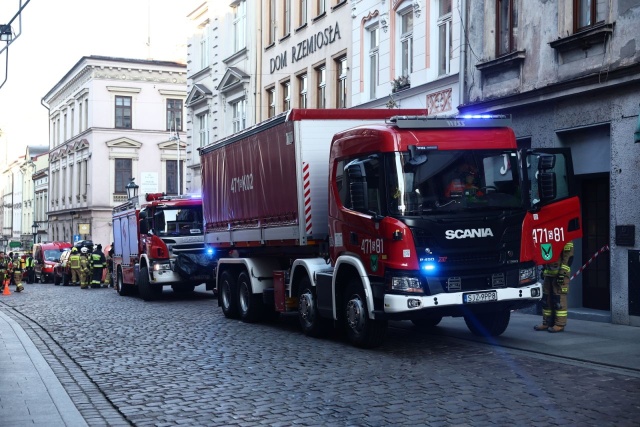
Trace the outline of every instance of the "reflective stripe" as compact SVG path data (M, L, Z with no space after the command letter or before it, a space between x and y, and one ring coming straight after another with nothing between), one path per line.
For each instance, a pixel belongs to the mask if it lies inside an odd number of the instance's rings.
M542 310L543 316L548 317L552 315L552 310L544 309Z
M568 311L564 310L560 311L556 311L556 316L559 317L567 317L568 313Z
M562 269L568 272L570 272L570 267L565 265L562 265L561 268Z

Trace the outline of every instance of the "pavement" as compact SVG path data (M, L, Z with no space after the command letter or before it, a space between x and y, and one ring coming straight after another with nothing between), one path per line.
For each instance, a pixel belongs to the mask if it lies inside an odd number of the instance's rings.
M572 319L571 314L566 330L561 333L535 332L532 327L541 320L538 315L513 312L508 330L501 337L486 338L473 336L460 319L445 318L431 333L464 340L488 343L511 349L515 351L528 352L535 357L545 357L562 359L571 363L592 363L607 368L620 370L625 374L640 378L640 328L634 326L616 325L608 322ZM3 312L4 305L0 304L0 421L0 426L45 426L49 427L66 426L84 426L88 425L53 371L21 326ZM409 322L393 322L392 327L407 328L413 327ZM317 345L322 345L322 341L316 341Z

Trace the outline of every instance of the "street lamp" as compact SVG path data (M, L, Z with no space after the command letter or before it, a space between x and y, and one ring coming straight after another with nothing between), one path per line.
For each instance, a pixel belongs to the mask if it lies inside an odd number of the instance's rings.
M138 192L139 186L134 182L135 178L131 177L130 182L126 185L125 189L126 188L128 200L130 200L138 196Z
M0 41L10 42L13 38L13 31L10 25L0 25Z
M2 251L6 251L6 245L8 241L6 237L5 236L1 236L0 239L0 246Z
M38 231L39 226L37 222L35 221L34 221L31 227L32 227L33 239L33 245L37 244L36 243L36 238Z
M70 241L73 245L74 241L74 233L73 220L76 213L76 211L70 211L69 213L71 217L71 237Z

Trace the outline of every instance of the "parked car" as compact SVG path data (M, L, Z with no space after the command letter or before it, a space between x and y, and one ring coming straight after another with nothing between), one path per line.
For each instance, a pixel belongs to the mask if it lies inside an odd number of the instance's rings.
M71 274L68 262L71 251L69 248L65 248L60 257L60 261L54 265L53 274L53 281L56 286L61 285L66 286L70 284L71 278Z
M34 264L35 280L44 283L53 281L53 272L55 264L60 262L60 257L65 248L71 248L72 244L65 242L52 242L48 243L38 243L33 246L33 254Z

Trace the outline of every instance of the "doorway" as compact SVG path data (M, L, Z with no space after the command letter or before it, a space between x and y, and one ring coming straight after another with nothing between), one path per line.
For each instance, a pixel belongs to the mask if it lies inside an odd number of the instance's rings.
M610 232L609 228L610 220L610 186L608 173L581 175L581 196L583 225L582 254L582 261L581 265L585 265L594 255L610 242ZM610 254L608 250L599 254L585 269L582 273L582 304L586 308L610 311Z

